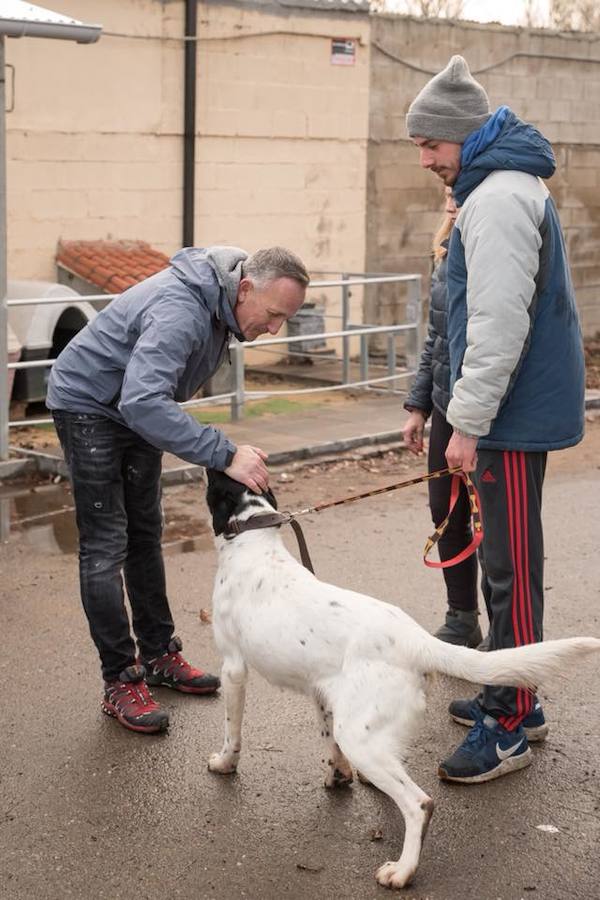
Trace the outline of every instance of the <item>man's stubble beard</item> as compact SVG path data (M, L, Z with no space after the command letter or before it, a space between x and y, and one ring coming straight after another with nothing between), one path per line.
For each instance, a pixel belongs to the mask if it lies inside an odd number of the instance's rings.
M447 172L449 173L436 173L445 186L452 187L456 181L457 177L457 174Z

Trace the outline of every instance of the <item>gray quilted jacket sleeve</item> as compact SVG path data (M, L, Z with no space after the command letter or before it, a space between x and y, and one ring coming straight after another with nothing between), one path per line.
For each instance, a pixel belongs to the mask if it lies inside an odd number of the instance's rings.
M433 409L432 398L433 383L432 360L432 352L436 337L430 311L428 330L428 334L422 350L417 371L409 393L404 406L421 410L428 416Z
M404 407L421 409L428 417L433 408L433 398L435 383L434 371L436 360L436 347L438 355L441 348L439 331L436 325L436 305L437 307L437 318L440 322L442 314L445 322L447 303L447 262L444 258L436 266L432 274L430 293L428 325L427 337L422 350L416 374ZM447 351L444 343L444 359L436 362L447 364Z

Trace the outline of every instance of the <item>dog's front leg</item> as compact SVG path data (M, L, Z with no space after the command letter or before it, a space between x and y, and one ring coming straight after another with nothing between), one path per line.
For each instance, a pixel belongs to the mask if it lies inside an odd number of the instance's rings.
M241 734L247 676L247 668L244 662L238 659L234 660L225 659L221 675L222 686L225 702L225 728L224 743L221 752L212 754L208 763L208 768L212 771L224 774L230 774L236 771L241 749Z

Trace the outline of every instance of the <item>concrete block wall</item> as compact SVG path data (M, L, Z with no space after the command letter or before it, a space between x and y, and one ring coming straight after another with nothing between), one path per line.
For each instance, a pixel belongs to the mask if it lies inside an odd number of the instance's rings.
M473 72L489 93L492 109L506 103L522 118L535 124L552 142L558 162L557 173L548 183L557 203L566 240L584 333L593 335L600 327L600 47L594 35L554 33L471 23L387 17L372 20L370 111L370 137L368 154L367 265L371 268L429 273L431 237L440 219L444 188L434 175L419 169L416 150L406 137L404 118L410 102L430 77L444 67L451 55L459 53L466 57ZM381 300L381 309L370 313L383 319L390 313Z

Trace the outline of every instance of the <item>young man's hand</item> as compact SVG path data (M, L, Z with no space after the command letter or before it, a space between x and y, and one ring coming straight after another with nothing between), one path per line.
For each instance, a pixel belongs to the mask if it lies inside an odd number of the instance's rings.
M424 411L417 409L413 409L410 413L407 421L402 430L405 445L412 453L419 455L423 450L423 439L426 417Z
M269 480L268 472L265 462L268 456L264 451L259 448L249 445L239 445L230 466L224 470L225 474L250 488L254 493L261 493L268 488Z
M459 467L465 472L471 472L475 470L477 463L477 455L476 451L478 438L461 434L460 432L454 431L446 450L446 459L450 468Z

